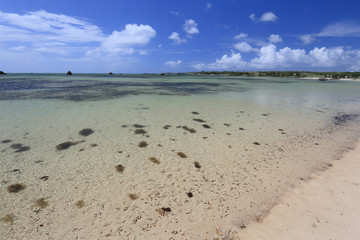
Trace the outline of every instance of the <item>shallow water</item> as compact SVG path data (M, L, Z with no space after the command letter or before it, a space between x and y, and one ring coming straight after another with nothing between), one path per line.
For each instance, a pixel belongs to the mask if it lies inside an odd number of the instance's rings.
M301 80L296 79L137 75L25 75L17 74L2 76L0 80L0 129L1 209L0 236L33 239L45 238L52 239L77 238L81 239L114 237L148 239L155 236L160 239L179 238L204 238L219 237L215 229L221 229L223 236L233 236L250 220L260 217L277 202L282 193L300 181L308 179L315 172L331 166L331 161L338 158L360 135L359 120L360 108L360 82ZM8 192L8 186L21 182L26 188L16 193ZM78 131L89 127L95 132L87 136L81 136ZM57 150L56 146L65 142L72 142L68 149ZM43 198L47 205L41 207L36 201ZM146 130L145 134L135 134L136 129ZM137 145L144 140L148 145L142 148ZM150 162L149 157L155 157L160 163ZM123 172L116 171L118 165L125 167ZM187 157L182 159L177 152L183 152ZM79 201L83 201L83 206L75 205ZM137 129L133 124L143 125Z

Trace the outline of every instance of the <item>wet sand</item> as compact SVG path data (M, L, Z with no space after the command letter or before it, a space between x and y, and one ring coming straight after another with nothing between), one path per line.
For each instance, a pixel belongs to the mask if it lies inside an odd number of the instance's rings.
M311 240L340 239L354 240L359 238L360 234L359 224L360 220L360 207L359 203L360 195L360 143L358 143L355 149L347 153L338 161L334 161L334 166L324 172L319 172L308 182L302 184L291 191L284 196L279 205L275 206L263 220L257 223L253 223L239 233L239 239L276 239L280 240L284 239L307 239Z

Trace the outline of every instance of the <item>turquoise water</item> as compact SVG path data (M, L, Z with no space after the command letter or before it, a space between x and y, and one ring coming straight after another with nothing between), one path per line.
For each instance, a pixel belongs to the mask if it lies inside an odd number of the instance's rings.
M68 238L93 239L104 238L110 231L114 238L150 239L160 232L165 234L159 239L169 239L175 231L184 234L179 238L218 238L214 230L220 227L224 232L233 230L264 213L277 202L283 193L300 181L308 179L314 172L330 167L333 160L337 159L360 137L360 82L350 81L326 81L273 78L248 78L204 76L114 75L75 74L70 76L47 74L34 75L11 74L0 77L0 136L1 202L0 218L12 216L12 221L1 221L0 236L18 239L63 239ZM25 185L24 189L15 193L8 190L9 186L17 183ZM86 128L91 128L94 133L83 137L79 132ZM67 149L60 150L56 147L65 142L72 142ZM118 165L125 167L122 173L115 170ZM141 141L147 142L146 148L138 147ZM48 203L43 206L38 205L39 198ZM143 129L146 133L136 134L136 129ZM177 152L183 152L187 157L182 159ZM83 201L84 206L78 208L77 201ZM156 158L160 163L149 161L151 157ZM162 208L171 208L171 212L163 212ZM194 197L187 197L190 191ZM135 194L135 200L128 195Z

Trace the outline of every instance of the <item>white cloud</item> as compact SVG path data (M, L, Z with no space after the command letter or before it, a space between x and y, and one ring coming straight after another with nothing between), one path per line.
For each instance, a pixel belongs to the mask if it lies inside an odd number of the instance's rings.
M0 41L25 41L29 42L48 41L55 41L80 43L101 41L104 37L100 28L86 21L80 20L76 18L60 14L54 14L41 10L43 11L30 12L23 15L19 15L14 13L8 13L0 12L0 29L3 31L0 37Z
M100 51L115 54L132 54L134 51L133 47L138 46L144 46L148 44L152 38L156 37L156 31L150 26L148 25L126 24L125 29L119 32L115 31L103 41L101 42L101 46L97 49L98 53Z
M191 19L187 19L186 21L185 19L185 22L183 26L183 30L189 34L190 34L190 35L199 33L199 29L198 31L197 26L198 25L195 21Z
M192 66L194 68L198 70L222 70L239 69L244 68L246 64L242 59L240 53L236 53L232 52L231 56L226 55L228 54L223 55L221 59L216 59L215 63L207 64L196 64Z
M177 16L181 15L180 14L180 13L176 11L170 10L170 14Z
M282 38L278 35L272 34L268 37L269 42L271 43L275 43L282 42Z
M357 24L352 22L339 22L332 24L325 27L320 33L316 34L316 36L323 37L350 37L348 36L356 37L360 37L360 25Z
M299 49L292 49L287 47L277 50L276 46L272 44L261 48L258 53L258 57L254 58L250 61L252 67L256 68L260 68L271 69L277 67L289 67L293 65L299 65L304 64L308 62L308 57L305 50Z
M239 39L246 38L248 35L244 33L241 33L237 35L233 38L235 39Z
M212 3L208 2L206 4L206 10L208 10L212 8Z
M309 34L305 34L307 35L302 35L299 37L302 42L303 42L303 44L307 45L315 41L316 39L316 38Z
M180 60L176 61L168 61L164 63L164 64L173 68L174 67L180 66L179 65L183 62Z
M331 69L336 68L336 70L343 69L347 71L360 71L360 50L346 50L342 47L330 48L315 48L307 53L304 49L293 49L286 47L278 49L273 43L256 50L257 56L252 58L247 61L243 59L239 53L232 52L231 56L225 55L220 59L216 59L215 62L207 64L201 63L193 65L193 68L200 70L237 70L242 68L249 69L265 69L304 68L309 69L313 68L318 69Z
M167 38L174 41L173 43L177 45L181 45L179 44L186 42L186 39L184 39L180 38L180 35L176 32L174 32Z
M254 47L253 49L247 42L240 42L235 44L234 43L234 48L240 52L247 52L254 51Z
M249 15L249 17L252 21L256 21L257 20L256 15L252 13L252 14Z
M279 18L272 12L268 12L264 13L260 19L260 21L264 21L266 22L271 21L275 21Z

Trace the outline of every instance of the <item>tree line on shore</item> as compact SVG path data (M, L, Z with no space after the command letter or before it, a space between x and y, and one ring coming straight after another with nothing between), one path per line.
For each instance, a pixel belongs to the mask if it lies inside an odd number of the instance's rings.
M187 74L202 75L223 75L228 76L261 77L286 77L303 78L308 77L329 78L333 79L346 78L360 78L360 72L321 72L299 71L244 71L240 72L234 71L202 71L200 72L192 72Z

